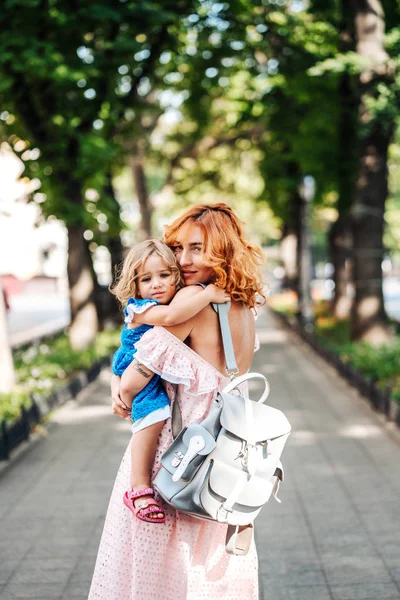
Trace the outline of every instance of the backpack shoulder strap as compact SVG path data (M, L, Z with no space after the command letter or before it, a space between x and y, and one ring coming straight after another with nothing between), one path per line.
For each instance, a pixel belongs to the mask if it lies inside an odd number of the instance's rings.
M212 304L213 309L218 313L222 339L226 362L226 370L228 375L232 377L238 374L239 372L236 361L234 351L228 317L228 312L230 308L230 302L220 304Z
M235 357L228 317L228 312L231 305L230 301L225 303L211 303L212 307L218 315L222 339L226 363L226 369L228 376L233 377L239 373ZM207 285L199 283L201 287L205 288Z

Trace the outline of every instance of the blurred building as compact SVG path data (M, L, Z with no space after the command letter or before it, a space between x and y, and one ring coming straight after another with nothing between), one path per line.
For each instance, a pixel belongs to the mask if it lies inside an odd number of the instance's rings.
M66 274L67 239L67 232L63 223L54 218L46 221L42 218L39 205L27 202L28 197L37 182L21 179L23 164L16 156L7 144L3 144L0 148L0 178L1 182L0 195L0 275L11 275L20 280L29 280L35 277L40 276L65 280Z

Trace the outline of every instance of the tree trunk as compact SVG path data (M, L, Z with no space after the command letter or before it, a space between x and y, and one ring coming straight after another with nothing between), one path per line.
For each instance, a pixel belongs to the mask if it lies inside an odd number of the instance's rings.
M351 278L351 248L352 244L351 225L351 216L339 215L338 219L333 223L329 233L329 247L330 259L334 268L334 281L335 285L334 292L334 296L331 308L331 312L333 316L340 320L344 319L349 317L352 302L348 289Z
M285 273L282 283L283 288L297 292L298 275L297 268L297 231L295 227L285 224L282 235L280 247L280 254Z
M384 343L391 333L384 307L382 285L383 233L385 204L388 192L388 182L387 155L394 129L394 123L388 118L384 124L369 112L368 99L376 90L380 80L385 77L386 84L390 83L391 73L391 66L384 48L384 17L381 3L377 0L353 0L357 46L357 52L362 56L370 59L370 65L360 74L361 96L359 123L367 129L360 142L360 155L356 188L356 202L353 208L354 271L355 297L352 314L352 338L374 344Z
M297 263L297 288L296 290L298 298L298 317L301 318L301 308L303 305L303 287L304 289L302 278L302 260L304 249L304 245L303 216L303 201L297 190L292 199L292 204L296 209L294 213L297 243L296 261Z
M340 109L338 148L338 218L331 228L329 235L329 246L330 258L334 268L334 295L331 307L331 314L340 320L349 317L352 301L348 290L351 274L351 257L352 239L350 209L354 201L355 191L355 181L359 151L358 144L358 117L360 101L357 78L344 71L340 78L338 90ZM339 37L339 48L341 52L355 51L356 47L354 15L351 5L347 0L341 0L340 5L341 19Z
M12 354L9 341L5 298L2 283L0 276L0 393L10 393L15 382L15 378Z
M67 225L68 231L68 240L69 244L67 269L69 284L69 292L71 311L71 323L69 329L69 336L71 347L76 350L82 350L93 342L100 326L94 298L95 294L95 283L90 253L86 241L83 236L84 227L79 224ZM72 182L69 190L75 204L79 202L80 191L79 183L74 186Z
M301 217L301 205L302 201L298 190L298 186L300 182L300 171L299 166L296 162L290 161L286 166L288 178L292 181L292 185L289 191L287 214L287 218L284 229L281 246L281 255L285 270L284 287L292 290L296 293L299 304L301 298L300 273L301 239L301 232L302 228Z
M124 253L122 244L120 238L111 238L109 241L109 250L111 255L112 273L112 281L114 282L118 277L124 257ZM121 308L115 296L108 291L107 312L107 318L108 318L115 322L121 322Z
M301 199L298 193L297 189L292 191L288 204L288 217L284 227L281 244L281 256L285 271L283 283L283 287L294 291L299 297L299 254L301 243L301 220L300 215L301 203Z
M144 172L143 159L138 156L132 159L131 163L136 192L139 204L141 217L141 226L137 236L139 241L147 239L151 237L151 226L152 208L147 188L145 174Z
M334 298L331 307L331 312L333 316L339 319L347 318L351 309L352 301L347 293L347 289L351 273L351 249L352 242L350 210L354 201L355 191L355 175L357 171L358 145L358 123L359 97L354 88L352 79L349 74L344 73L341 78L339 86L339 94L341 111L340 115L339 132L338 177L338 220L332 225L329 242L332 262L334 269L334 279L335 283Z
M388 191L387 182L387 153L391 136L377 126L374 131L362 142L362 152L360 163L356 202L353 212L354 265L353 269L355 289L355 296L352 314L352 338L374 344L384 343L388 339L390 332L388 321L384 308L382 281L383 239L385 203Z
M111 173L108 172L105 188L105 192L109 200L110 206L112 209L112 217L110 216L108 223L110 227L107 246L110 253L111 263L111 279L113 283L118 276L124 257L124 251L121 239L120 233L122 226L120 215L120 205L116 198ZM101 305L104 307L102 317L102 321L109 319L120 321L121 317L119 304L114 295L112 295L109 291L104 299L104 290L102 293L103 301Z
M308 328L313 320L313 312L311 292L312 266L312 261L310 237L310 205L308 200L297 194L296 199L296 204L298 207L296 216L297 234L297 258L298 280L298 310L297 315L301 324Z

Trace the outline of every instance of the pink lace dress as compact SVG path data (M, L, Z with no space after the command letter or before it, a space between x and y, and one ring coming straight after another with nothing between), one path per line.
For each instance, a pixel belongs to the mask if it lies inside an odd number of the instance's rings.
M106 518L89 596L90 600L258 600L258 561L254 543L248 555L242 557L230 556L225 551L226 525L192 518L166 505L167 521L162 526L137 520L122 502L123 493L129 488L130 474L130 452L128 446L118 471ZM208 412L217 390L227 384L227 379L212 366L169 332L160 327L155 327L144 335L137 345L136 358L166 380L177 385L175 398L179 401L184 424L202 420ZM162 454L172 441L170 420L167 422L160 436L153 474L158 471ZM167 392L173 402L174 387L167 383Z

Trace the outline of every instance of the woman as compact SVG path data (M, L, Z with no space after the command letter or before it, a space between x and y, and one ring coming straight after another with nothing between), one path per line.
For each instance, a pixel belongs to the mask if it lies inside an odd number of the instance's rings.
M226 525L195 519L166 506L167 522L159 527L132 518L120 500L130 478L130 453L128 448L122 461L111 497L91 588L88 600L217 600L258 600L257 554L254 543L246 556L229 556L225 550ZM244 240L240 223L228 205L222 203L213 205L198 205L190 209L168 227L165 234L165 241L174 250L186 284L185 294L192 296L202 289L195 284L214 282L225 289L232 299L229 319L236 359L240 374L247 372L253 357L255 338L254 316L251 309L255 307L257 294L263 295L259 268L262 261L261 249ZM181 325L169 328L155 327L144 335L137 345L136 359L141 367L136 371L138 382L145 387L153 373L160 374L164 380L177 385L175 397L173 387L167 383L167 392L172 401L179 401L183 424L201 420L207 415L218 389L222 389L228 381L225 371L225 360L217 316L210 305ZM160 435L153 473L153 478L159 469L161 456L172 441L171 425L168 421ZM113 376L112 385L113 411L123 417L127 415L119 397L119 378Z

